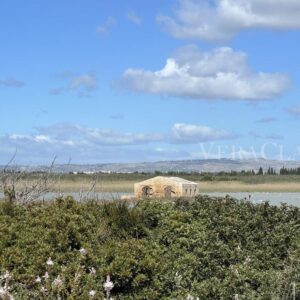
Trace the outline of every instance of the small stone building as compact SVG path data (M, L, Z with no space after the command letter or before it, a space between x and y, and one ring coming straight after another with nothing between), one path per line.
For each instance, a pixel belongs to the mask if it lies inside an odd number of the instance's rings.
M198 187L197 183L193 182L177 177L170 177L158 176L151 179L143 181L134 185L134 192L136 198L161 198L184 197L191 197L195 196L198 192Z

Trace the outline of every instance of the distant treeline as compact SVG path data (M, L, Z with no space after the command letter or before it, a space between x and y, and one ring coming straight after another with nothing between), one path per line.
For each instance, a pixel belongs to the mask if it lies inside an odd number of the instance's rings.
M105 172L101 171L87 172L71 172L61 173L52 172L63 178L70 176L82 176L87 177L91 176L112 177L121 177L128 178L128 176L134 177L145 176L184 176L196 176L207 177L211 176L224 177L249 176L275 175L300 175L300 167L294 168L289 168L283 167L277 171L274 167L265 168L261 167L257 170L251 169L253 170L229 171L212 172L192 171L163 171L145 172L141 171L129 172ZM44 171L31 171L29 172L17 170L0 170L0 177L2 173L21 174L24 176L29 175L36 176L47 173L49 172Z
M300 167L296 168L294 168L288 169L283 167L283 168L280 169L280 175L300 175Z
M266 175L300 175L300 167L296 168L287 168L283 167L278 171L272 167L267 168L269 169L263 169L265 168L261 167L256 172L254 169L250 170L232 171L226 172L228 171L214 172L180 172L173 171L165 172L155 171L155 175L166 175L166 174L170 176L189 175L198 175L200 174L206 176L212 175L217 176L252 176L259 175L257 176ZM142 173L145 174L147 173Z

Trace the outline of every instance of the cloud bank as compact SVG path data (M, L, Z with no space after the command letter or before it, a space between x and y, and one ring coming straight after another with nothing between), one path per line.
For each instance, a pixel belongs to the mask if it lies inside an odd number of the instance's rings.
M207 99L214 100L218 99L229 100L246 100L250 101L272 99L280 95L289 86L289 79L287 75L278 73L272 73L256 72L251 69L247 62L247 55L242 52L237 52L228 47L217 48L209 52L203 52L195 46L188 46L178 50L174 56L167 59L165 66L161 70L155 71L149 71L141 69L127 69L124 73L122 79L122 86L133 91L168 96L196 99Z
M216 140L229 139L234 135L224 130L215 129L204 125L196 125L180 123L176 123L171 127L170 132L160 133L141 133L119 132L111 129L97 128L91 128L79 125L69 124L58 124L46 127L36 127L36 133L30 134L15 134L7 135L5 138L18 144L18 142L29 141L36 143L42 143L73 146L75 147L80 145L111 146L118 145L120 146L146 144L160 142L170 143L195 144L201 142Z
M157 17L158 22L172 35L177 38L184 39L203 39L213 41L227 40L231 38L240 31L255 28L262 28L278 30L300 29L300 2L296 0L205 0L201 1L197 0L179 0L179 6L175 12L175 17L161 15Z
M111 161L115 161L119 159L121 154L127 159L142 160L152 157L156 159L177 158L184 153L180 150L171 148L178 144L197 144L202 142L229 139L233 138L234 135L224 130L216 129L201 125L195 125L180 123L176 123L171 127L169 131L161 133L143 133L121 132L112 129L94 128L71 124L58 124L46 127L38 127L32 134L21 134L17 133L0 136L0 152L3 158L8 156L9 153L13 153L17 148L19 156L44 159L56 156L66 158L67 156L72 157L76 157L82 161L86 159L101 160L103 155ZM148 145L153 143L153 147ZM160 147L163 143L165 147Z

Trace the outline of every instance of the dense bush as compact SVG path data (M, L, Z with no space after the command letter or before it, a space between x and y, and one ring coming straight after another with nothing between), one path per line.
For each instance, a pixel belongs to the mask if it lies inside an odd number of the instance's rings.
M10 293L17 299L57 299L58 294L62 299L104 299L103 283L109 273L114 284L112 295L114 299L187 299L188 296L201 299L233 299L235 294L239 294L239 299L289 299L292 281L300 285L300 212L298 208L286 206L276 207L265 203L257 205L228 198L210 198L203 195L191 200L179 199L175 201L156 200L135 202L126 202L116 201L108 203L87 202L81 203L74 201L71 197L61 198L49 203L37 203L26 206L19 206L6 202L0 202L0 274L10 272ZM96 291L96 296L89 295L91 289ZM54 266L45 262L50 257ZM52 284L58 277L60 285ZM42 278L47 271L49 278Z

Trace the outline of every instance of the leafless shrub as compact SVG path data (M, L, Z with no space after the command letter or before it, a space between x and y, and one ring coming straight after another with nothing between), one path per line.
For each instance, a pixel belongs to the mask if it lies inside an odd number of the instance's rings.
M41 199L45 194L49 192L54 178L53 173L53 169L55 164L56 156L53 160L51 164L46 171L40 173L35 176L29 176L23 172L17 171L13 168L11 166L16 156L16 151L14 155L11 159L6 165L0 172L0 191L2 191L6 200L10 202L10 203L27 204L35 200Z
M97 181L96 178L93 178L90 183L90 188L85 192L82 190L80 190L79 197L79 201L86 201L90 199L98 200L98 196L96 192L96 185Z

